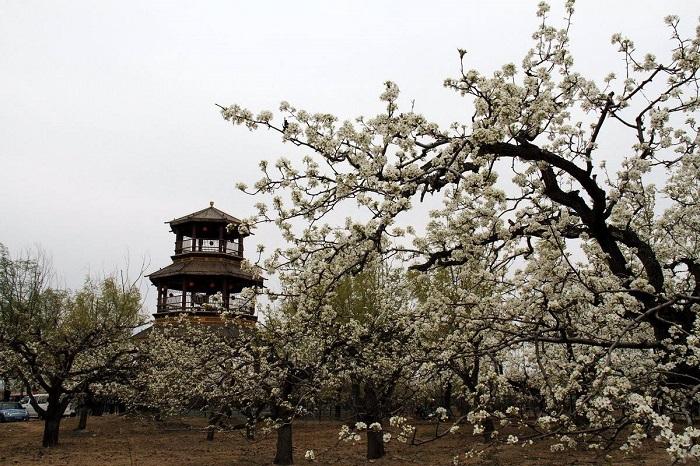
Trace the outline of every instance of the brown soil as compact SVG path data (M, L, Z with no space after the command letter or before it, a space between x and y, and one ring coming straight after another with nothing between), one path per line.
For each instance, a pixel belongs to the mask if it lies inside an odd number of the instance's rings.
M64 420L61 427L60 446L53 449L40 448L43 423L36 421L0 424L0 464L36 464L90 466L107 464L114 465L160 466L189 465L269 465L274 455L275 433L262 436L256 441L245 440L241 432L218 432L213 442L207 442L203 428L206 423L202 418L188 418L163 424L148 420L118 416L89 417L87 431L82 433L74 432L78 420L73 418ZM461 430L454 434L420 446L410 446L391 441L387 446L387 457L369 463L364 457L366 447L363 442L353 445L338 442L339 423L335 422L300 421L294 424L295 460L297 464L312 464L304 459L305 450L315 449L317 464L362 465L370 463L378 465L451 465L453 457L471 448L485 446L478 439ZM467 464L492 465L664 465L672 463L663 448L650 441L643 449L627 456L617 449L607 454L581 450L551 453L548 444L543 443L524 448L518 446L500 445L490 448L478 459L473 459Z

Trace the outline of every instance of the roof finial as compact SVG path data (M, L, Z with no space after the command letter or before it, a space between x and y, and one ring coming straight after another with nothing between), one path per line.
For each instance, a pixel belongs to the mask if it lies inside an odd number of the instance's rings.
M213 207L214 205L214 201L210 201L210 207Z

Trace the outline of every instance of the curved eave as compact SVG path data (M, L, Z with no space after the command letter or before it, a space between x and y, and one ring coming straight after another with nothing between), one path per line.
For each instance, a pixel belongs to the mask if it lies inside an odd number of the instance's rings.
M233 266L228 263L188 261L189 262L176 262L157 271L146 276L155 284L159 280L180 276L214 276L233 277L252 284L262 286L264 281L264 277L257 277L250 273Z
M177 218L165 223L175 226L192 222L207 222L232 224L241 224L241 220L222 211L212 206L182 217Z

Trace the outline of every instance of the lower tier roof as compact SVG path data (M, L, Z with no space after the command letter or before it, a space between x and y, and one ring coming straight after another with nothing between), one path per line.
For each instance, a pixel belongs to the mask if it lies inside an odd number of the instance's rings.
M244 282L249 285L257 285L262 286L264 279L260 276L256 276L250 272L240 268L240 261L226 258L216 257L207 258L201 257L180 258L171 264L149 275L149 279L155 284L170 278L198 276L225 277L233 278L240 282Z

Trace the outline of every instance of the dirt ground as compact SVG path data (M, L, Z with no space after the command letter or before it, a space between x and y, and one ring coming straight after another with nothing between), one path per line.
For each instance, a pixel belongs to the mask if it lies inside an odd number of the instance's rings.
M274 455L275 434L269 434L254 441L245 440L240 432L218 432L213 442L206 441L204 430L205 420L197 418L188 418L160 425L150 420L120 416L89 417L87 432L76 433L77 420L73 418L64 420L61 426L60 446L54 449L44 449L40 447L43 424L39 421L0 424L0 464L91 465L167 466L182 465L270 465ZM392 441L387 446L387 455L384 459L368 462L364 457L366 445L362 442L356 445L337 442L338 422L300 421L294 424L295 460L297 464L312 464L303 458L306 450L313 449L316 454L316 464L361 465L370 463L380 465L450 465L454 456L476 446L483 446L480 441L462 429L456 433L420 446L409 446ZM502 445L489 449L481 458L471 460L469 464L480 465L666 465L672 463L663 448L650 441L644 449L628 456L617 450L609 453L611 457L588 451L569 451L551 454L548 444L542 443L526 448Z

